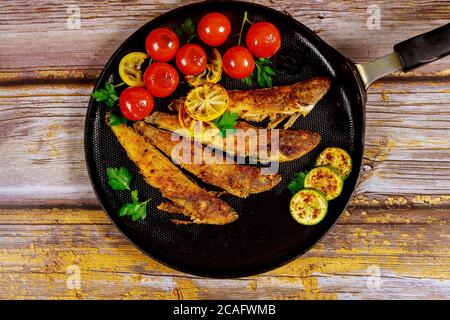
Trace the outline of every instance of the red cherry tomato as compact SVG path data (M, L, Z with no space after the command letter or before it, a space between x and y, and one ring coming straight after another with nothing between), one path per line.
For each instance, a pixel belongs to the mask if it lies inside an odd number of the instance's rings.
M155 60L165 62L172 60L175 56L178 50L179 46L179 40L177 36L174 32L167 28L157 28L150 32L146 39L146 43L145 44L148 55Z
M240 79L248 77L251 75L254 69L255 65L253 57L249 51L244 47L240 46L236 46L231 48L226 51L223 57L223 69L228 76L235 79Z
M163 62L153 62L147 69L144 74L144 80L146 88L153 96L162 98L168 96L174 92L177 87L179 82L179 78L178 73L175 68L168 64Z
M246 45L252 54L259 58L266 58L270 57L276 53L279 49L281 44L281 37L279 32L277 28L272 24L268 22L259 22L252 24L247 33L246 40Z
M195 75L200 73L205 70L206 66L207 58L205 51L198 45L194 44L187 44L180 48L176 56L176 66L183 74L188 75Z
M228 18L224 15L220 13L213 12L206 15L201 19L198 25L198 34L201 40L206 44L210 46L219 46L223 44L227 39L231 31L231 24Z
M153 109L154 105L154 101L152 96L146 91L144 87L129 87L121 93L119 100L120 110L123 116L127 119L132 121L136 121L144 119Z

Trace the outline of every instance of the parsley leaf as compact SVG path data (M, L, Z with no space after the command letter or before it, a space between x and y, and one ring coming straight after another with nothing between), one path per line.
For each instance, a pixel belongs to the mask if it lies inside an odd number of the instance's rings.
M109 99L109 93L104 89L97 89L99 90L95 90L92 94L92 97L98 102L103 102Z
M109 108L113 108L115 104L119 99L114 86L112 83L106 81L104 89L98 89L94 91L91 95L94 99L95 101L100 102L104 102Z
M131 196L133 203L135 203L139 202L138 194L138 190L136 189L131 192Z
M130 183L132 178L132 174L129 172L127 168L124 167L116 168L111 167L106 169L107 176L108 178L107 182L112 189L115 190L130 190Z
M123 124L125 124L127 123L127 119L125 118L120 114L119 115L115 113L110 113L109 118L109 125L112 126Z
M303 189L304 189L304 182L307 172L297 172L299 173L295 173L294 178L289 184L288 187L292 194L294 194Z
M275 71L272 69L271 64L272 64L270 60L265 58L261 58L257 60L255 60L255 63L257 71L257 78L258 84L262 87L272 87L272 76L276 75Z
M253 81L256 77L257 82L260 87L272 87L272 76L276 76L276 73L271 66L272 62L266 58L260 58L255 61L256 70L247 78L241 79L245 84L250 86L253 85ZM256 75L255 74L256 71Z
M237 123L238 115L237 113L231 112L225 112L221 117L213 121L213 123L220 131L223 137L226 137L228 133L232 133L235 131L235 127Z
M253 84L253 82L252 75L248 76L250 77L244 78L243 77L242 82L247 85L250 86L254 85Z
M149 198L147 201L141 202L126 203L120 208L119 213L118 213L120 217L128 215L129 216L131 216L132 220L135 221L141 219L145 219L145 218L147 214L147 204L150 200Z
M193 22L191 18L187 18L183 23L176 27L175 32L179 38L183 42L190 43L191 40L197 36L195 32L196 30L195 24Z
M143 202L139 202L138 191L137 189L131 191L131 195L132 203L125 203L119 210L118 214L120 217L129 215L132 219L134 221L145 218L147 214L147 203L151 200L149 199ZM107 168L108 183L113 190L130 190L130 184L132 177L131 173L124 166L119 168Z
M147 204L150 200L149 198L148 200L143 202L139 202L138 191L136 188L135 190L131 191L131 193L132 203L127 203L122 206L119 211L119 215L120 217L128 215L131 216L132 220L134 221L145 218L147 214Z

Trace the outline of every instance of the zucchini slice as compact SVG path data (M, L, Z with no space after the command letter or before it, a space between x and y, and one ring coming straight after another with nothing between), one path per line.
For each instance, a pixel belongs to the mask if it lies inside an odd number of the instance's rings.
M317 224L326 216L328 209L328 203L324 195L319 191L312 189L302 189L293 196L290 202L290 211L293 218L300 224L309 226Z
M325 196L327 200L332 200L336 198L341 194L343 187L344 182L337 170L330 166L323 166L314 168L306 175L304 183L305 188L309 188L318 190L322 192Z
M319 156L316 161L316 166L324 166L328 165L338 170L341 176L345 179L350 175L352 168L352 160L349 154L344 150L340 148L334 147L329 147L324 150Z

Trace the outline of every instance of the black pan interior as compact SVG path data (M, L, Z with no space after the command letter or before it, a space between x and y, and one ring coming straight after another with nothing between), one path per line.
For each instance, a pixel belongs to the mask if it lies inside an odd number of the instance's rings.
M272 59L277 74L274 78L274 85L285 85L316 76L329 76L332 80L331 90L306 118L300 118L292 129L304 129L321 132L322 140L320 146L299 160L281 164L280 171L283 177L282 183L273 190L243 199L228 195L223 197L239 214L239 219L234 223L223 226L197 225L175 225L168 220L173 216L155 209L164 200L158 191L145 183L137 168L128 158L104 120L106 106L91 99L87 114L85 137L86 158L91 180L101 205L124 235L145 253L171 267L192 274L216 277L234 277L254 274L266 271L281 265L306 252L330 229L344 210L355 187L362 158L364 126L364 95L353 73L354 69L351 63L323 42L307 28L290 17L268 8L254 4L239 2L206 2L183 7L165 14L151 21L133 34L117 51L111 58L99 79L96 87L103 87L106 80L117 84L121 82L117 70L120 59L130 51L145 51L144 42L149 31L160 26L174 27L189 17L196 23L203 14L213 11L220 11L229 17L232 23L232 34L238 34L244 12L248 10L250 21L270 21L278 27L282 35L282 48ZM319 225L311 227L301 226L291 218L288 207L291 196L287 186L295 173L313 167L315 158L326 146L337 146L348 150L353 157L355 169L345 183L344 191L338 199L330 202L328 215ZM127 218L119 218L117 214L121 204L130 201L129 192L111 190L106 183L106 167L126 166L134 175L132 187L137 188L142 199L151 198L148 217L143 221L133 222ZM170 99L156 99L155 110L167 111L167 106L172 97L185 95L189 88L183 83ZM242 82L224 77L220 83L228 89L249 89ZM232 37L219 50L223 54L226 48L237 44L237 37Z

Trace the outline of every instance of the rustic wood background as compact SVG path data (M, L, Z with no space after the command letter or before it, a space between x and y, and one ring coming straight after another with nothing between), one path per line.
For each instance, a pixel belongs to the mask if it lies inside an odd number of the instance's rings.
M83 141L84 117L93 85L107 60L119 45L139 27L157 15L191 1L172 0L160 1L0 1L0 164L0 298L39 299L145 298L214 299L219 298L244 299L377 299L400 298L450 299L450 238L448 221L450 210L450 57L407 74L398 73L377 82L370 88L368 97L366 150L362 178L350 207L338 224L317 246L303 257L283 267L262 275L232 280L205 279L177 272L148 258L124 239L99 207L88 179L84 160ZM450 22L450 1L332 1L268 0L259 2L288 13L314 30L325 40L356 62L366 62L389 53L394 43ZM381 30L369 30L366 25L369 5L378 5L381 10ZM81 29L75 31L66 27L72 4L81 9ZM65 285L74 265L81 269L81 289L71 289Z

